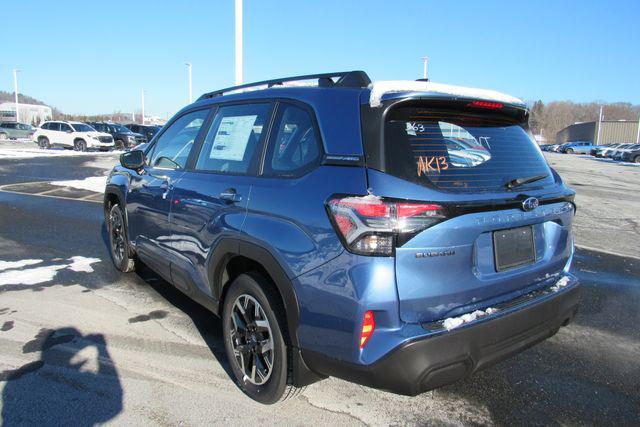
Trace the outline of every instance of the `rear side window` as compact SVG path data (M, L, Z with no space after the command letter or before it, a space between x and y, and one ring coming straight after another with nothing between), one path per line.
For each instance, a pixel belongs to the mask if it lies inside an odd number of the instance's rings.
M197 170L234 174L251 174L256 173L260 160L261 148L264 142L266 128L270 117L272 105L265 103L226 106L219 108L204 141L196 166Z
M298 106L286 104L282 104L279 108L266 159L264 170L264 175L293 176L299 175L309 170L318 162L320 155L320 139L318 135L310 112Z
M449 191L478 192L503 191L507 183L515 179L537 177L542 178L518 188L534 187L554 183L553 176L535 142L522 126L505 117L473 114L451 111L440 111L424 108L407 107L391 110L385 126L385 159L387 173L423 185Z
M209 113L209 109L205 109L188 113L175 120L160 137L154 145L149 161L149 166L169 169L184 169L190 152L201 128Z
M61 123L55 122L53 122L49 124L49 128L47 129L54 131L60 131L61 129Z

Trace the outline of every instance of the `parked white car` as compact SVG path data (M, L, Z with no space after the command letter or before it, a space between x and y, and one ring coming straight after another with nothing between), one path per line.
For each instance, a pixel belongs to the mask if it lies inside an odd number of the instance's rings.
M66 148L72 148L77 151L85 151L89 149L110 150L115 147L113 137L109 134L96 131L93 127L81 122L59 121L47 121L37 128L33 136L33 140L37 143L40 148L45 149L55 146Z

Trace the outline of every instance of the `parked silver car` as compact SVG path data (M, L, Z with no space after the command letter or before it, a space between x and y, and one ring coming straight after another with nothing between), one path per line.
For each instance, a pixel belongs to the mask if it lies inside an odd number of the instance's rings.
M28 139L30 140L35 130L31 125L21 123L13 122L0 122L0 140L4 140L9 139L13 140L20 139Z

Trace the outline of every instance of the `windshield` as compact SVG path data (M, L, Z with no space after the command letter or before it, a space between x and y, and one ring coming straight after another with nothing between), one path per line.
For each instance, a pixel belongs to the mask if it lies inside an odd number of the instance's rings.
M95 132L95 129L92 127L86 124L80 123L76 123L72 124L72 126L75 130L77 132Z
M387 172L404 179L420 184L451 191L483 192L504 190L506 184L516 179L540 176L546 177L523 185L517 188L537 187L553 183L554 179L548 166L534 140L523 127L508 119L495 116L474 115L458 112L441 112L426 108L407 107L394 110L389 115L385 128L385 147Z

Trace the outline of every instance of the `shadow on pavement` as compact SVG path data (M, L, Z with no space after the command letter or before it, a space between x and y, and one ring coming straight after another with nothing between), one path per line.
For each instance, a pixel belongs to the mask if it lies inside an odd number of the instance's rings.
M163 298L168 302L191 318L195 326L213 355L225 371L235 384L235 377L227 359L222 334L222 321L210 311L188 297L158 275L142 263L137 262L136 272L141 279ZM163 316L163 313L152 313L145 315L151 318ZM129 320L131 324L139 320L137 317Z
M25 425L61 425L90 426L109 421L123 410L123 392L117 370L112 361L103 335L99 334L82 335L77 329L69 327L53 330L43 329L35 338L24 345L23 354L42 352L39 360L27 364L17 369L0 372L0 381L6 381L2 396L2 420L4 426Z

